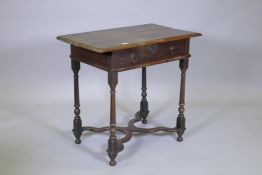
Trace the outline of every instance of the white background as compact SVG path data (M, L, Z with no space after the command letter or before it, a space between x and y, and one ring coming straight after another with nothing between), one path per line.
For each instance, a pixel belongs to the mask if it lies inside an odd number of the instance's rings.
M173 0L151 1L147 0L75 1L56 0L52 1L20 0L1 0L0 11L0 123L0 174L8 175L15 174L113 174L162 174L227 174L261 174L262 151L261 153L262 99L261 53L262 47L262 2L258 0L189 0L183 1ZM175 28L203 33L202 37L191 39L191 56L187 79L186 109L187 129L182 143L176 143L174 135L138 135L125 145L125 150L117 156L117 167L109 167L106 152L108 134L90 134L84 135L82 145L73 144L74 137L71 132L73 113L73 88L72 73L70 69L69 46L56 40L58 35L140 24L155 23ZM177 114L179 85L179 71L177 62L148 67L148 98L150 107L149 126L163 125L174 126ZM81 114L84 124L100 126L109 124L109 89L105 72L83 64L80 72ZM117 89L117 123L124 126L139 108L141 79L141 70L138 69L120 73Z

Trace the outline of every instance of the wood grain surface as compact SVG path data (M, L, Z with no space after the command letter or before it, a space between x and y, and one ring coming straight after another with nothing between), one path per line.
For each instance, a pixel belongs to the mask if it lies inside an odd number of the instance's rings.
M144 24L142 25L132 26L96 31L81 33L66 35L58 36L57 39L72 45L100 53L111 52L113 51L125 49L137 47L153 44L164 43L162 42L174 41L194 37L202 35L199 33L186 31L175 29L168 27L155 24Z

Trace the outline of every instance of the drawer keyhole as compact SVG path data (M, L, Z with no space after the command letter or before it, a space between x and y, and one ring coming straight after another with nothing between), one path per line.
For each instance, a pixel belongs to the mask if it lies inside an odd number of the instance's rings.
M148 46L148 48L151 53L155 53L157 51L158 47L158 45L152 45Z

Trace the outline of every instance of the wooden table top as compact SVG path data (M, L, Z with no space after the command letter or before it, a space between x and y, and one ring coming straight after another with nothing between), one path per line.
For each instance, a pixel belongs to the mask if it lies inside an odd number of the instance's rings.
M118 50L143 46L152 44L156 44L165 42L178 40L185 39L202 35L199 33L186 31L175 29L168 27L155 24L145 24L141 25L125 27L109 29L82 33L58 36L57 39L72 45L100 53L110 52Z

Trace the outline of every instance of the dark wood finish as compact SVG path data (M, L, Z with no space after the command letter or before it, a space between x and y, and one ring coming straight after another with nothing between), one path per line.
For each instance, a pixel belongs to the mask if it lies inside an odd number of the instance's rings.
M161 43L172 41L181 40L188 38L199 36L202 35L199 33L186 31L175 29L168 27L155 24L145 24L143 25L131 26L104 30L74 34L59 36L58 35L57 39L72 45L89 50L100 53L110 52L125 49Z
M177 133L178 134L177 141L181 142L182 140L183 142L183 138L182 136L186 128L185 127L185 119L184 115L185 107L184 109L185 103L185 82L186 72L188 64L188 59L183 59L185 60L180 60L180 64L181 74L180 94L179 103L179 110L178 108L179 114L177 118L177 123L176 127L179 129Z
M162 127L144 128L140 128L135 126L135 123L141 121L142 119L141 113L139 112L138 111L135 115L135 118L130 120L127 127L123 127L117 126L115 128L116 131L119 131L125 134L125 136L120 139L117 140L117 145L115 141L111 146L111 142L109 142L110 152L109 151L110 155L109 156L113 156L113 163L111 159L109 163L109 164L113 166L117 164L116 163L114 160L115 156L116 158L117 153L121 152L124 148L124 146L123 144L127 142L132 138L133 134L133 132L146 133L151 133L163 131L166 132L178 132L179 130L178 128L174 127L171 128L167 127ZM102 127L98 128L97 127L85 126L84 128L83 126L83 131L101 132L110 131L111 127L109 126ZM113 151L112 152L112 147L113 147Z
M73 122L73 132L76 139L75 138L75 143L78 144L82 143L81 142L80 138L82 133L82 122L80 116L80 108L79 91L78 73L80 69L80 62L73 60L71 60L71 65L74 75L74 109L75 116Z
M142 119L142 123L145 124L147 123L147 117L149 112L148 107L148 102L146 96L147 98L147 94L146 90L147 92L146 79L146 67L143 67L142 70L142 89L141 87L142 93L141 92L142 99L140 103L140 112Z
M180 41L175 41L158 44L151 45L134 48L130 49L126 49L118 51L116 51L112 53L111 64L112 65L110 69L118 71L126 70L136 68L142 67L146 67L152 65L167 62L176 60L181 59L187 56L188 53L185 52L185 40L178 40Z
M184 115L185 107L184 109L185 103L185 84L186 72L188 68L189 61L189 57L187 58L179 61L179 67L181 71L181 75L180 90L179 107L178 112L179 110L179 114L177 118L177 124L176 126L178 129L177 135L178 133L177 141L181 142L182 140L183 142L183 138L182 136L186 128L185 125L185 119ZM187 44L186 51L189 52L189 46L190 42L191 41L187 40Z
M71 52L70 57L75 60L77 60L79 61L90 65L104 70L107 71L109 71L109 62L111 55L111 53L100 54L89 50L84 49L71 45Z
M90 65L101 69L107 71L123 71L136 68L145 67L152 65L173 61L178 60L185 58L189 56L189 54L186 50L186 40L180 40L176 41L146 46L136 48L128 49L121 50L110 53L103 53L101 54L71 45L71 58Z
M178 136L176 140L180 142L184 139L182 136L185 130L185 118L184 114L185 108L185 78L190 56L189 51L190 38L202 35L198 33L183 31L153 24L142 25L92 32L83 33L63 36L59 36L58 39L71 44L71 56L72 69L74 73L74 111L75 115L73 132L76 138L75 143L81 143L80 137L83 131L101 132L108 131L110 133L107 152L110 159L109 165L113 166L116 165L116 155L124 149L124 143L128 142L132 137L134 132L149 133L162 131L167 132L176 132ZM136 122L142 121L143 124L147 123L147 117L149 112L148 107L147 95L146 74L147 67L153 65L176 60L179 60L179 67L181 70L181 77L178 115L175 127L170 128L166 127L140 128L135 126ZM80 62L85 63L103 70L107 71L108 75L108 83L110 87L110 125L100 128L88 126L82 127L82 122L80 116L79 86L78 79L78 73L80 69ZM116 87L118 83L118 72L136 68L142 68L142 99L140 103L140 110L135 114L135 118L130 120L127 127L121 127L116 125ZM116 135L117 131L124 133L124 137L118 139Z
M118 73L116 72L108 72L108 83L110 87L111 100L110 103L110 137L108 141L108 149L107 151L110 158L110 160L109 164L112 166L116 165L116 163L115 159L117 155L118 151L117 139L116 134L116 114L115 99L115 95L116 91L115 90L116 86L118 83Z

